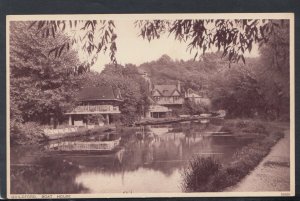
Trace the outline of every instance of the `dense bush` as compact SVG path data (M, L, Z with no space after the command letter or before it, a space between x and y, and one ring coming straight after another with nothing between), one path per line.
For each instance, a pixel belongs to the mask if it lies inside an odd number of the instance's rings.
M10 134L12 144L29 144L38 142L44 140L44 137L42 128L38 123L32 122L28 122L26 123L13 123L15 124L11 125Z
M181 114L200 115L198 114L204 113L209 111L209 105L204 103L194 103L194 102L187 99L186 99L183 104L181 110L178 112Z
M196 156L191 160L189 165L183 172L184 181L183 182L183 187L185 191L205 191L209 190L206 185L211 177L215 175L221 168L221 164L217 161L210 157L206 158L200 157L201 156Z
M105 122L106 120L103 116L102 114L91 114L93 115L89 115L88 114L87 119L90 124L97 124L97 125L102 122Z

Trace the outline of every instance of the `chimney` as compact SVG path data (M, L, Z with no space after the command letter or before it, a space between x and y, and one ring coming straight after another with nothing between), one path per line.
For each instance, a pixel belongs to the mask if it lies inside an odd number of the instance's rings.
M177 89L181 94L181 85L180 81L178 81L177 85Z

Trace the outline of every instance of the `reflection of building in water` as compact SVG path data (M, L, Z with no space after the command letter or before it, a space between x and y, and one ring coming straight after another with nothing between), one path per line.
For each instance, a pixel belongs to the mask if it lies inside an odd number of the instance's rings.
M163 127L159 127L152 125L151 126L147 126L146 129L147 130L148 130L154 134L160 136L158 135L162 135L167 133L172 129L168 126Z
M148 168L160 171L169 176L174 170L184 166L189 159L196 154L207 152L212 152L211 142L212 144L212 138L207 137L203 137L199 131L187 127L184 129L180 129L173 125L161 125L159 126L149 126L143 129L140 129L137 135L130 135L127 140L123 144L124 148L113 154L100 156L78 157L68 157L68 160L72 160L74 163L81 164L86 167L82 170L100 172L104 174L112 174L130 171L134 171L142 167Z
M123 147L122 149L121 149L117 152L115 153L116 159L120 162L118 163L122 164L124 152L125 151Z
M167 157L171 160L183 159L187 159L193 155L193 152L198 152L202 149L207 149L210 143L203 143L204 138L201 133L197 132L197 130L185 128L185 129L174 128L169 125L168 126L164 125L160 125L158 126L148 126L147 129L144 129L144 132L149 133L144 136L150 136L154 139L151 143L151 145L154 149L153 148L154 154L154 160L163 160L161 159ZM208 139L204 139L207 141Z

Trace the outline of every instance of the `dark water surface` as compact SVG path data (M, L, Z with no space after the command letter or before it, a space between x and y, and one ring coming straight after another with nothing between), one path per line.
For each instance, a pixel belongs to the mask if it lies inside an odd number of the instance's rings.
M110 153L103 154L71 153L53 152L45 150L44 146L38 147L32 146L28 147L12 147L11 154L11 193L116 193L131 192L135 193L176 192L181 192L181 172L193 156L200 155L204 157L213 156L225 164L231 161L232 155L242 146L249 143L250 139L240 138L234 134L216 133L222 129L222 122L213 122L206 124L202 124L198 122L192 123L181 123L153 126L148 126L137 129L137 131L132 130L130 134L122 134L121 145L117 151Z

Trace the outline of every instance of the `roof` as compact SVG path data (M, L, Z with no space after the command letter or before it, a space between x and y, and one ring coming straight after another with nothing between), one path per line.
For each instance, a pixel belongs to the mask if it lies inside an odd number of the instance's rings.
M121 97L119 89L115 90L110 86L100 86L98 87L88 87L84 88L79 92L78 97L78 101L99 100L122 100Z
M178 90L176 85L154 85L154 87L153 91L157 90L162 96L172 96L174 92L174 91L178 91L179 95L181 93Z

